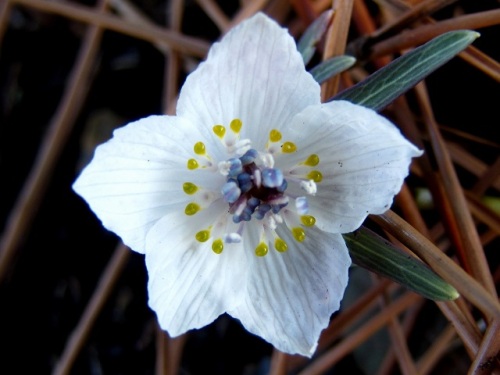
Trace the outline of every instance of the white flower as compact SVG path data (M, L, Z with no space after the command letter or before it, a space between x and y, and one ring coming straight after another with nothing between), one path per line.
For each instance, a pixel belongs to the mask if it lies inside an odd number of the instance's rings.
M350 258L341 234L357 229L369 213L380 214L387 210L407 174L410 160L421 152L403 138L394 125L371 110L346 102L320 103L320 88L305 68L294 42L287 32L261 13L235 28L211 48L207 59L187 79L180 94L176 116L151 116L116 130L112 139L97 148L94 158L74 184L74 189L83 197L108 229L116 233L134 250L145 254L149 278L149 304L157 314L161 326L173 336L207 325L225 312L240 320L247 330L260 336L282 351L310 356L314 353L320 333L328 324L332 313L338 309L347 283Z

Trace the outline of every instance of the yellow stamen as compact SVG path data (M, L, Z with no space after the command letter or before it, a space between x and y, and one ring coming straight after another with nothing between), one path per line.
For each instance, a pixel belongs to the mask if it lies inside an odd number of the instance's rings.
M195 215L195 214L201 210L201 207L196 203L192 202L192 203L187 204L185 208L185 214L189 216Z
M308 215L304 215L300 217L301 221L304 226L310 227L315 225L316 221L315 217L313 216Z
M222 125L216 125L213 127L213 131L219 138L223 138L225 134L226 130L224 126Z
M320 160L318 155L314 154L312 154L305 160L304 164L312 167L318 165Z
M189 159L187 163L187 167L189 170L193 170L198 168L199 166L198 162L194 159Z
M305 230L299 227L294 227L296 228L292 228L291 231L295 240L299 242L303 242L305 240L306 236Z
M323 177L321 172L316 170L312 170L307 176L308 179L312 180L317 183L321 182L323 178Z
M264 243L262 242L256 247L255 252L256 255L261 257L266 255L268 252L268 246Z
M197 232L195 236L196 240L200 242L206 242L210 237L210 231L208 230L203 230L198 232Z
M277 142L281 140L282 136L282 135L278 130L274 129L273 128L270 132L269 137L270 141L273 142Z
M242 121L239 119L233 119L230 124L230 127L233 132L238 133L239 133L242 127Z
M297 146L292 142L285 142L282 146L282 152L285 153L292 153L296 151L297 150Z
M216 239L212 244L212 248L213 252L217 254L221 254L224 248L222 239Z
M286 252L288 248L288 246L286 242L280 238L279 237L275 239L274 248L279 252Z
M187 182L183 184L183 190L186 194L191 195L197 192L198 188L196 185L190 182Z
M194 146L193 148L195 153L199 155L204 155L206 153L206 149L204 143L202 142L197 142Z

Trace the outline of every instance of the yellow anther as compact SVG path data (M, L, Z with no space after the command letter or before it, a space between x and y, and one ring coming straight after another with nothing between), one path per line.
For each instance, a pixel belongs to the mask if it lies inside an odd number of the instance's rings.
M219 138L223 138L225 134L226 130L224 126L222 125L216 125L213 127L213 131Z
M304 215L300 217L300 219L303 225L309 227L314 226L316 222L316 220L314 216L306 215Z
M264 243L262 242L256 247L255 252L256 255L262 257L260 256L265 256L268 252L268 246Z
M197 142L194 146L193 148L195 153L199 155L204 155L206 153L206 149L204 143L202 142Z
M275 241L274 245L275 249L279 252L283 252L287 251L288 247L287 243L279 237L275 239Z
M197 232L195 236L196 240L200 242L206 242L210 237L210 231L208 230L203 230L198 232Z
M197 192L198 188L196 185L190 182L187 182L183 184L183 190L186 194L191 195Z
M308 172L307 178L314 181L314 182L318 183L322 181L323 177L321 172L316 170L314 170L309 173Z
M291 229L293 236L298 242L302 242L305 240L306 236L305 230L299 227L296 227Z
M270 141L273 142L277 142L281 140L282 139L282 135L278 130L274 129L273 128L270 132L269 137Z
M193 170L198 168L199 166L198 162L194 159L189 159L187 163L187 167L189 170Z
M230 127L233 132L238 133L239 133L242 127L242 121L239 119L233 119L230 124Z
M185 214L189 216L195 215L195 214L201 210L201 208L198 204L193 202L186 205L185 210Z
M312 167L318 165L320 160L318 155L314 154L312 154L305 160L304 164Z
M213 252L217 254L221 254L222 252L224 247L222 239L216 239L212 244L212 248Z
M282 146L282 152L285 153L292 153L296 151L297 150L297 146L292 142L285 142Z

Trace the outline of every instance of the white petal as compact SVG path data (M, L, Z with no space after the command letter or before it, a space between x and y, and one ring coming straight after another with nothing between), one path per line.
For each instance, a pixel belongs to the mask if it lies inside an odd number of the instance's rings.
M307 236L304 242L297 244L288 229L283 228L277 232L288 244L289 248L286 253L279 253L271 248L265 257L257 257L251 252L247 252L250 265L245 303L227 312L234 317L238 318L247 330L261 337L283 352L308 356L312 356L316 348L320 333L328 324L332 313L338 310L348 279L348 271L350 260L346 246L341 235L327 233L314 228L307 230Z
M146 263L149 277L148 290L150 307L156 312L161 327L174 337L189 330L202 327L210 323L229 308L241 303L242 293L245 289L247 268L242 244L225 244L222 254L215 254L211 248L213 238L201 244L195 240L195 233L211 224L208 219L204 226L193 224L192 217L172 213L159 220L147 236ZM225 214L226 204L221 204L218 208Z
M320 103L320 87L305 69L301 55L297 51L295 42L285 29L263 14L257 14L233 29L218 43L211 48L206 62L202 63L187 79L181 91L177 108L177 114L190 119L194 123L206 128L209 134L214 124L228 125L234 117L243 121L242 138L250 138L255 148L264 147L271 129L279 129L288 124L293 116L309 105Z
M188 123L176 117L162 116L152 116L130 124L115 131L112 139L96 149L93 160L83 171L73 186L74 190L84 198L102 222L105 227L119 235L128 246L142 254L145 250L145 238L147 233L158 220L172 210L184 211L184 207L191 197L187 196L182 189L184 182L193 182L210 190L222 185L223 180L219 173L212 173L199 170L193 171L188 170L186 164L188 159L194 157L193 144L199 138L195 129Z
M316 225L321 229L331 232L343 233L353 231L359 227L368 214L381 214L391 206L394 195L398 193L405 177L409 174L409 166L413 157L420 156L422 152L406 140L391 122L369 109L343 101L335 101L325 104L310 107L294 118L291 128L299 151L289 162L299 162L311 154L317 154L321 161L315 169L322 173L323 179L317 186L317 194L309 199L310 214L315 216L317 220Z

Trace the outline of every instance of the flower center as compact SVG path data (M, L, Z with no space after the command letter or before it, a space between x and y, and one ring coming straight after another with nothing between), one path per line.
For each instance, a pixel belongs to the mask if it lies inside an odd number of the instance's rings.
M184 182L183 189L184 193L192 197L191 202L185 206L185 215L194 217L193 225L200 226L194 237L197 242L204 243L211 240L213 253L220 254L226 245L241 243L246 226L253 225L252 232L257 242L254 252L256 256L265 256L271 247L280 252L286 252L289 247L286 241L278 236L277 230L289 230L294 241L301 243L306 241L306 229L315 225L316 218L308 214L309 208L307 197L297 192L301 190L307 195L316 195L318 183L322 182L322 173L316 168L320 162L319 155L312 154L293 166L283 170L275 167L275 157L294 154L299 151L295 143L282 140L282 133L275 129L271 130L264 150L253 149L250 139L241 139L240 134L243 125L240 119L233 119L227 129L222 125L215 125L212 130L214 134L224 146L230 158L217 164L210 154L210 151L201 140L193 145L194 158L187 160L187 169L193 172L199 170L220 174L225 177L225 181L220 189L219 193L190 182ZM294 187L293 192L287 191L289 184L299 185L300 190ZM229 209L220 211L221 203L228 205ZM247 223L254 219L252 225Z
M269 167L275 163L271 154L261 157L255 149L250 149L244 155L239 158L232 158L219 164L219 170L223 175L227 176L227 181L221 189L224 201L228 203L230 208L229 211L232 215L232 219L234 223L239 223L242 221L250 221L253 216L260 221L270 211L276 214L284 207L288 205L289 199L284 193L288 185L280 169Z

